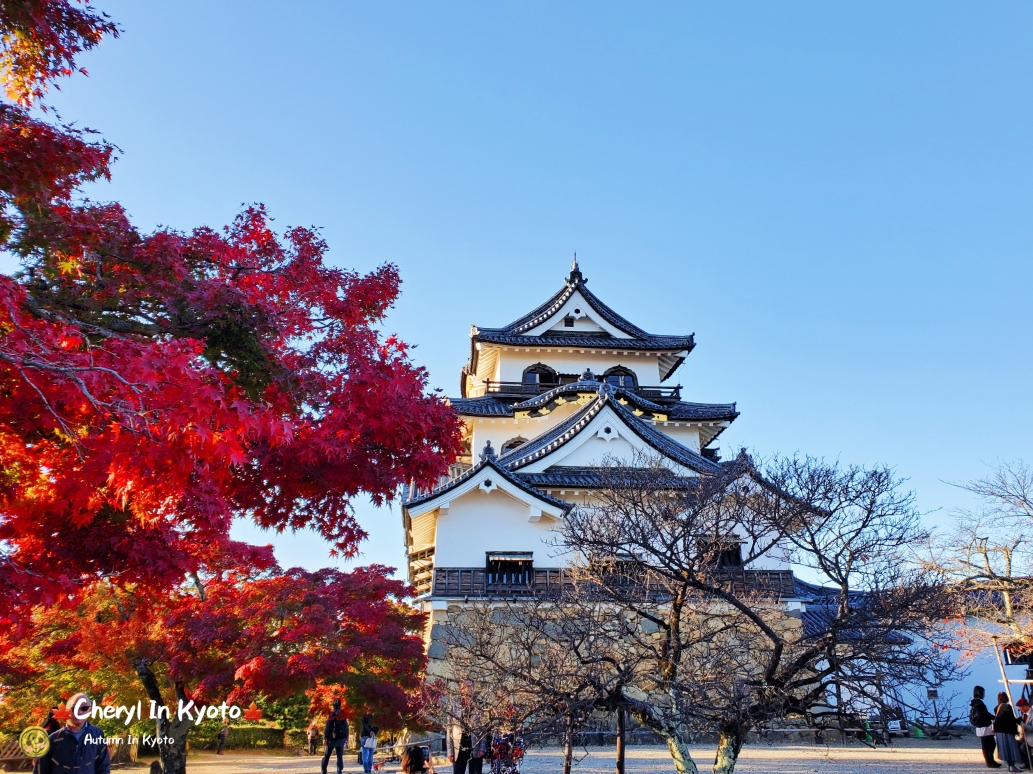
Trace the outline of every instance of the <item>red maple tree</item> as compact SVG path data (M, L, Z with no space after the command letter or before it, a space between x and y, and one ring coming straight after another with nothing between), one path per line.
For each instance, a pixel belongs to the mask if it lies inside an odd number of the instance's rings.
M365 535L351 513L350 500L362 492L382 503L404 480L434 481L459 449L458 421L440 396L427 393L426 372L410 363L404 342L380 336L375 328L398 295L400 277L392 265L363 276L326 265L326 245L312 229L296 228L277 234L262 206L249 207L225 230L138 232L120 205L91 203L78 193L85 182L108 177L115 149L87 132L45 122L25 105L41 98L55 77L75 71L75 55L118 31L106 16L70 0L0 1L0 69L13 102L0 104L0 248L19 257L22 269L16 277L0 276L0 623L17 628L29 604L49 604L77 593L100 577L120 586L168 588L239 548L228 540L232 518L244 514L265 528L317 530L347 555Z
M192 581L156 595L98 580L82 590L78 600L35 607L27 617L29 632L8 654L24 667L16 682L5 676L5 699L0 708L0 723L42 716L59 696L85 689L104 705L154 701L171 709L170 717L159 719L155 735L174 741L158 745L164 772L185 771L187 735L195 728L197 706L228 704L246 708L243 719L256 720L254 701L309 694L311 713L318 715L329 695L342 696L349 717L372 713L381 727L399 729L413 716L425 659L422 636L425 618L404 603L409 587L386 576L390 569L373 565L346 572L328 569L313 572L297 569L282 571L260 552L248 560L208 569ZM193 716L176 717L177 701L194 701Z

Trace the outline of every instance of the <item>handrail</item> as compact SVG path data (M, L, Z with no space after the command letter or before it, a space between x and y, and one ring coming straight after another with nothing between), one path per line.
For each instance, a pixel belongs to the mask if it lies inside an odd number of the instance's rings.
M534 396L542 394L565 384L574 384L576 380L562 380L558 383L530 383L507 381L486 380L478 384L473 385L468 393L470 397L481 397L485 395L524 396ZM680 385L667 387L663 386L638 385L621 388L645 398L657 400L680 400Z

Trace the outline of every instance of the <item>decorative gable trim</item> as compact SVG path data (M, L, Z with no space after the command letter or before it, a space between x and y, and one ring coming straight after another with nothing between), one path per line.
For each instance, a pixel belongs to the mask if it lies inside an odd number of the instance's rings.
M446 509L452 501L476 489L489 494L501 492L529 506L529 514L539 521L542 516L554 519L562 518L570 509L571 505L541 492L517 478L498 463L492 454L466 473L445 483L428 493L403 500L403 506L411 519L439 508Z

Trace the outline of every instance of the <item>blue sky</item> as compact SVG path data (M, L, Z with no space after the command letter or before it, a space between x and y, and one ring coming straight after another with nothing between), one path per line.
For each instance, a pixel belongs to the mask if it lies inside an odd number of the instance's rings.
M335 264L362 269L397 262L406 285L387 327L412 343L435 384L454 394L468 349L468 326L508 323L557 290L575 249L593 291L640 326L657 333L696 333L698 345L677 378L692 401L738 401L742 415L721 440L725 451L744 444L762 454L802 452L859 463L889 462L908 478L928 512L966 504L963 495L946 483L981 477L996 460L1031 459L1033 178L1033 6L1028 3L504 3L100 2L125 31L83 60L91 77L68 80L54 99L64 118L97 129L122 149L112 182L92 189L93 198L120 200L143 229L225 224L244 202L265 202L279 224L321 226ZM370 536L363 559L397 565L403 560L398 512L358 508ZM326 565L326 547L312 535L275 538L283 564ZM268 537L242 526L238 534L263 543Z

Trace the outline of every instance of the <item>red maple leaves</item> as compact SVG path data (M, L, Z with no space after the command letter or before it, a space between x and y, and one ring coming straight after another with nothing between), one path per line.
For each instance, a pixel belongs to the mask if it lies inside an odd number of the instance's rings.
M244 720L255 721L261 720L262 716L262 711L258 708L256 703L253 701L248 709L244 710L243 715Z
M249 207L226 229L139 234L119 205L82 202L76 195L81 183L108 175L113 148L78 130L46 124L16 105L0 105L0 246L18 255L24 271L18 279L0 275L0 538L6 549L0 572L0 622L16 622L25 602L55 602L102 576L117 584L169 585L233 552L254 552L229 541L230 522L242 514L274 530L315 528L341 552L351 554L365 533L353 518L349 501L361 492L382 503L406 480L434 481L458 450L458 420L440 397L427 391L427 374L408 360L405 344L375 329L398 295L400 277L392 265L363 276L326 265L326 243L311 229L296 228L277 234L262 206ZM24 102L39 96L48 80L69 70L75 54L116 29L105 18L65 0L26 0L0 8L0 32L28 24L50 24L25 51L8 36L0 46L0 66L8 63L7 84Z
M243 516L275 530L314 528L344 554L353 554L364 533L351 514L350 500L362 493L381 503L405 481L434 482L460 448L457 418L439 395L427 392L427 373L409 362L406 345L376 329L399 294L400 277L390 264L364 276L330 266L319 233L300 227L277 233L261 205L247 208L227 228L139 233L119 204L95 204L80 197L81 184L108 176L115 149L87 132L42 121L24 106L42 97L53 78L73 72L75 56L117 28L88 5L67 0L16 0L0 5L0 74L15 104L0 104L0 247L21 261L18 277L0 276L0 666L6 701L41 702L69 676L107 699L134 699L142 684L150 696L159 677L199 700L252 702L244 718L262 718L254 699L309 692L316 707L330 690L400 728L423 670L422 616L403 604L408 589L377 567L348 572L279 570L269 549L231 541L232 519Z

